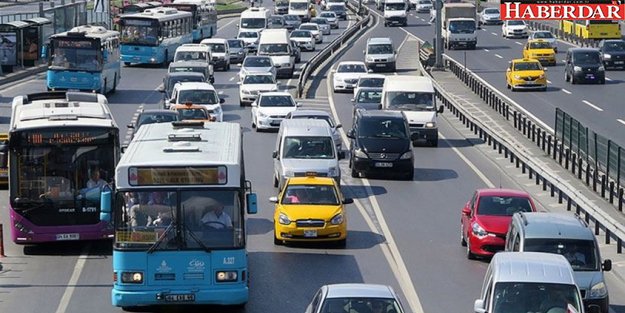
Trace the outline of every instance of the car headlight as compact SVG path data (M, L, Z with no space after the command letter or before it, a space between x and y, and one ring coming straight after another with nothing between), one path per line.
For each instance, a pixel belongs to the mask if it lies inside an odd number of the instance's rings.
M367 57L366 61L369 62L374 62L374 58L372 57Z
M434 122L428 122L426 123L425 124L425 128L434 128L436 127L436 123Z
M237 281L238 275L237 271L220 271L216 272L216 281L219 282L230 282Z
M122 283L142 284L143 282L143 273L141 272L122 272L121 279Z
M546 75L542 74L540 76L539 74L539 79L542 79L546 77L544 76Z
M342 213L340 213L336 215L331 219L330 223L334 225L338 225L343 223L344 219L344 217Z
M258 113L259 117L263 118L267 118L269 116L261 111L258 111Z
M290 63L283 63L279 65L282 67L290 67L291 66Z
M582 71L582 68L579 66L574 66L574 71Z
M280 213L279 216L279 223L283 225L288 225L292 222L291 221L287 215L283 213Z
M604 66L601 66L597 69L600 71L605 71L605 70Z
M602 56L606 59L611 59L611 55L609 54L605 54Z
M354 156L358 158L368 158L367 154L361 149L359 148L354 150Z
M608 292L606 286L604 282L599 282L591 287L590 294L590 298L601 298L606 296Z
M334 177L339 176L338 171L336 167L330 167L328 171L328 176L330 177Z
M403 153L400 157L400 159L404 160L409 159L411 159L413 156L413 152L411 151L410 151Z
M240 55L244 54L244 51L242 50L237 53Z
M250 95L251 93L251 91L250 90L242 89L242 93L245 94Z
M471 226L472 226L472 231L474 235L479 236L486 236L487 234L487 233L478 223L474 222L473 222Z
M515 75L514 78L518 80L522 79L523 78L519 75Z

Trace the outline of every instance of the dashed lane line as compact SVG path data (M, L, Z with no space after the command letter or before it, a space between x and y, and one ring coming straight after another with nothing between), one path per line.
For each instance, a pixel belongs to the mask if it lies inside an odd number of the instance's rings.
M523 43L516 41L515 43L518 45L523 45Z
M565 89L561 89L564 93L568 94L572 94L573 93Z
M495 54L495 56L501 59L503 59L503 57L501 55L497 54Z
M494 32L491 32L492 35L497 36L498 34Z
M586 100L581 101L594 109L598 111L604 111L603 109L597 106Z
M625 120L621 119L617 119L617 121L624 125L625 125Z

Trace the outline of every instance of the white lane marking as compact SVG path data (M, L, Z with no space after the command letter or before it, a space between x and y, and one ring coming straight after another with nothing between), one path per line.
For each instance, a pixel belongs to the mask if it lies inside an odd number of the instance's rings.
M497 54L495 54L495 56L501 59L503 58L501 55Z
M491 32L492 35L497 36L498 34L494 32Z
M607 77L604 79L607 81L612 81L612 79Z
M518 45L523 45L523 43L516 41L515 43Z
M625 120L621 119L617 119L617 121L624 125L625 125Z
M573 93L565 89L562 89L563 92L567 94L571 94Z
M70 278L67 284L67 288L66 288L58 306L55 312L58 313L64 313L67 309L72 296L85 264L88 257L91 244L87 244L81 252L81 254L75 264L74 269Z
M490 50L485 48L483 49L485 52L489 52Z
M21 82L11 85L10 86L5 88L1 88L2 93L3 92L6 92L13 89L17 88L34 81L34 79L38 78L39 74L41 74L42 73L37 73L24 78L17 81L21 81Z
M398 54L399 52L402 48L404 44L405 44L409 37L407 36L406 35L403 41L402 41L397 50Z
M483 28L482 27L482 31L487 31L487 29Z
M224 93L223 90L222 91L218 91L218 94L221 95Z
M547 80L547 83L549 84L553 83L549 80Z
M598 111L603 111L603 109L597 106L586 100L581 101L594 109Z
M233 22L237 20L236 18L233 18L231 21L225 24L218 28L217 27L217 31L218 31L233 23Z
M236 78L234 77L232 77L228 80L231 81L232 81Z

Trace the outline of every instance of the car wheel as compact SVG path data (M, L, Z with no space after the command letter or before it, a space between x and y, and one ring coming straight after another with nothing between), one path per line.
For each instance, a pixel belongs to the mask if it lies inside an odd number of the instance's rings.
M466 247L467 243L464 237L463 225L461 222L460 227L460 243L462 247Z
M355 178L359 178L359 174L352 166L351 173L351 177Z
M254 119L252 119L252 128L256 128L257 125L256 124Z
M472 260L474 260L476 257L474 253L471 250L470 240L466 240L466 255L467 259Z
M564 74L564 78L565 82L569 82L569 77L567 72L565 70Z
M572 76L571 74L570 80L571 84L577 84L578 82L573 74Z
M125 67L126 66L130 66L131 64L131 62L124 62Z
M274 245L283 245L284 243L283 241L278 239L276 235L275 230L274 231Z
M346 239L343 239L335 242L335 246L338 248L346 248Z
M606 82L605 78L601 78L603 79L599 80L599 84L605 84Z
M514 91L515 93L516 89L512 84L510 88L513 93Z
M273 179L273 185L276 189L277 188L279 184L279 180L278 179L274 174Z
M240 107L244 107L245 105L243 101L241 99L240 101Z

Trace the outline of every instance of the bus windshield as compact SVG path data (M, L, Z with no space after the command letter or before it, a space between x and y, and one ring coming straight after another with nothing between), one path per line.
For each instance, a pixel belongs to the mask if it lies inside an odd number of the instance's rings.
M116 199L116 225L115 248L120 249L146 250L150 251L169 250L188 250L242 248L244 244L241 210L240 192L236 190L185 190L173 189L145 190L133 190L118 193Z
M52 49L49 67L54 70L69 70L94 72L102 70L101 53L99 43L95 40L79 40L57 39L53 38L51 43Z
M73 129L37 130L30 130L12 133L10 167L14 175L10 175L11 182L10 195L12 207L34 223L43 226L49 226L81 224L96 224L99 220L100 194L102 187L112 181L115 167L115 151L117 143L116 130L108 128L71 128Z
M122 22L121 39L121 43L126 44L148 45L152 45L154 46L158 44L158 29L157 25L153 24L152 21L147 20L129 19L123 19Z
M241 21L241 28L265 28L266 26L266 19L262 18L242 18Z

